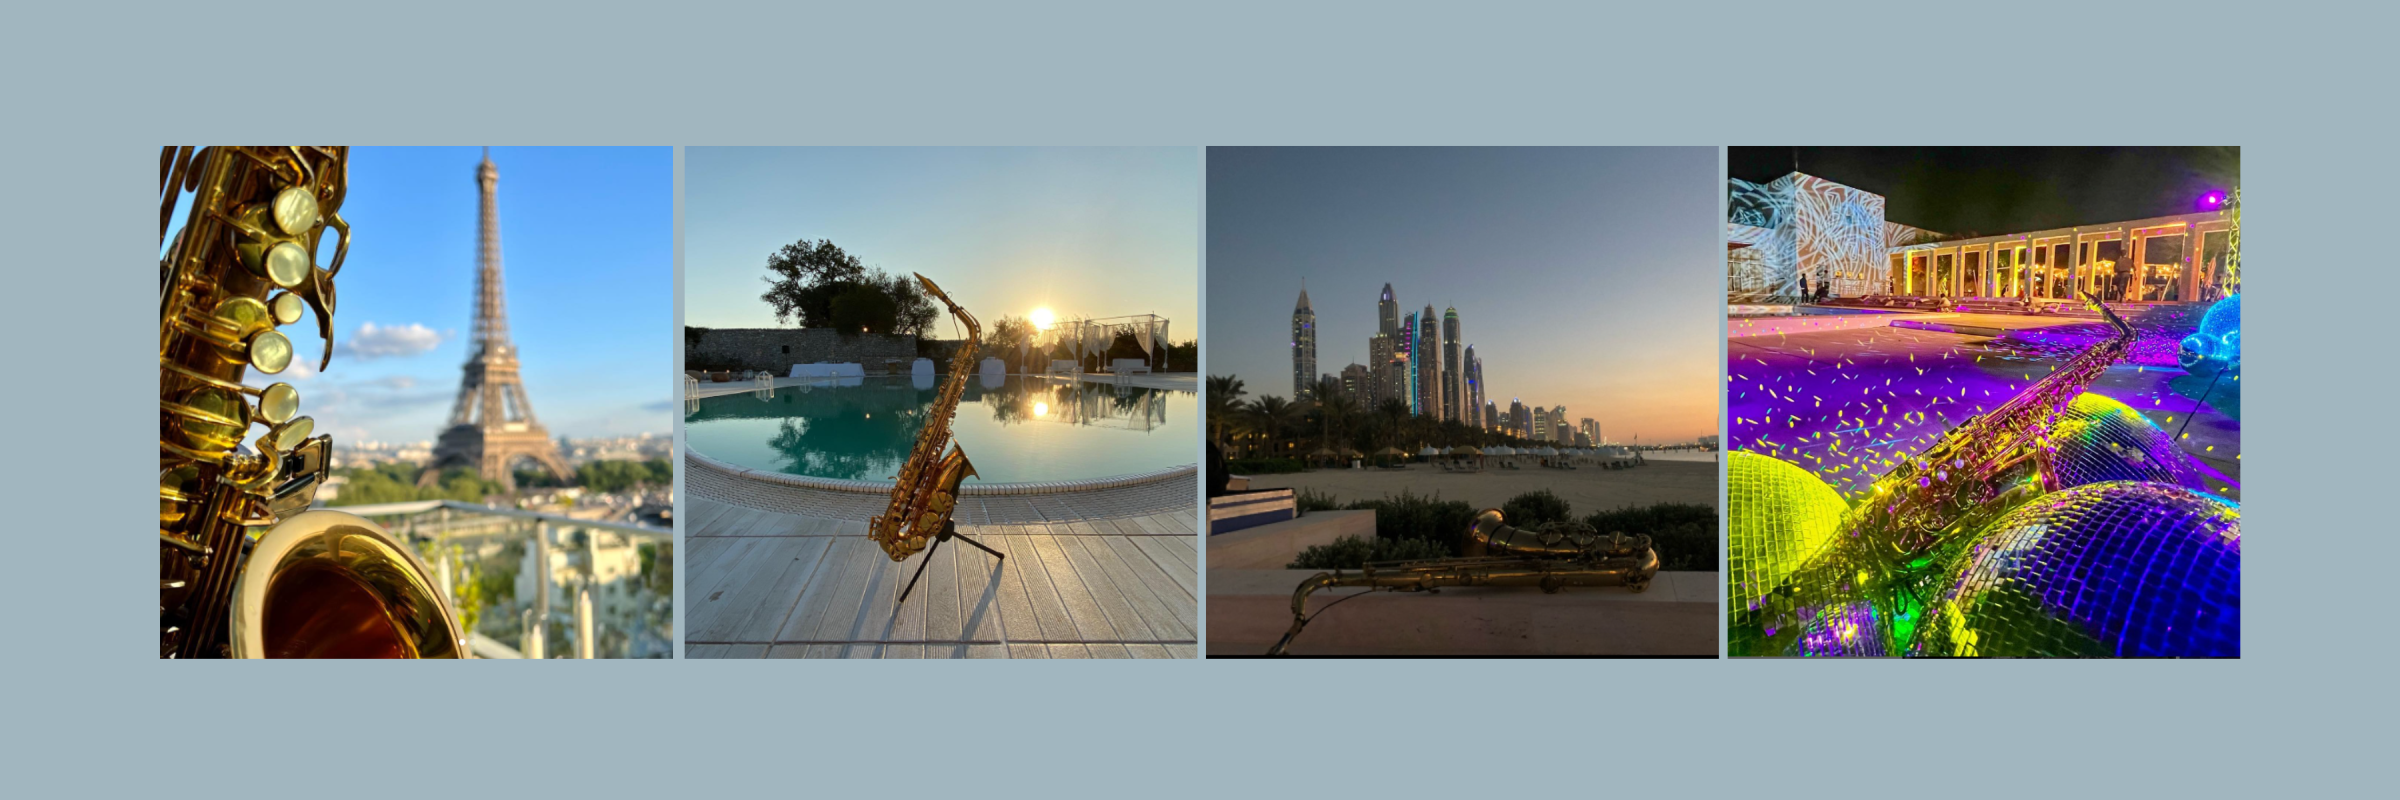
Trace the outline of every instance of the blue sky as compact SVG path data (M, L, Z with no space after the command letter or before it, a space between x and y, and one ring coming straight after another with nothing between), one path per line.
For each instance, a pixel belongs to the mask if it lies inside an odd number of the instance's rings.
M1239 375L1251 395L1291 396L1290 318L1304 279L1318 323L1318 373L1338 375L1348 363L1366 363L1382 285L1391 283L1402 314L1457 307L1463 336L1484 362L1487 398L1504 410L1512 398L1598 420L1607 439L1669 444L1716 431L1723 270L1718 203L1722 190L1715 147L1677 148L1211 148L1208 152L1208 335L1204 350L1209 373Z
M828 239L874 268L897 274L922 272L986 324L1046 306L1062 318L1155 313L1169 318L1171 339L1190 340L1198 334L1199 154L1197 148L802 148L686 148L685 324L706 327L778 327L770 307L760 300L767 257L782 246L803 239ZM933 332L940 339L954 335L946 313Z
M672 153L670 148L493 148L511 338L519 349L528 399L551 434L580 437L670 432L673 419ZM322 349L313 318L288 328L304 364L279 375L301 391L302 410L341 442L431 440L444 425L462 375L475 292L479 147L354 149L343 216L353 227L353 243L337 285L336 357L323 375L313 372ZM252 375L253 385L274 379Z

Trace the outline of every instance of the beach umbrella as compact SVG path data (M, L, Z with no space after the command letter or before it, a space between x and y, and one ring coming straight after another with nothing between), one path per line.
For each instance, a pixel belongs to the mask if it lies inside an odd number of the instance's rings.
M1461 446L1452 449L1452 455L1484 455L1482 451L1472 446Z
M1313 457L1324 457L1329 458L1338 456L1339 454L1329 448L1322 447L1310 454Z
M1490 455L1513 455L1514 451L1503 444L1502 446L1495 446L1486 452Z
M1431 446L1426 446L1419 451L1418 456L1431 457L1440 455L1440 452Z
M1546 457L1558 455L1558 451L1553 448L1545 446L1538 454Z
M1382 450L1377 451L1376 455L1381 456L1407 456L1405 452L1395 447L1387 447Z
M1360 458L1364 455L1354 448L1345 448L1342 453L1344 457L1351 458Z

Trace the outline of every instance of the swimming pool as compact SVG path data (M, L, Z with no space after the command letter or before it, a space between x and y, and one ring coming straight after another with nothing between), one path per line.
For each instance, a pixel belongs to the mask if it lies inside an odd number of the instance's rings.
M961 444L979 474L967 484L1087 480L1158 471L1196 463L1198 448L1197 393L1013 375L1004 379L978 376L969 380L952 425L954 439ZM695 453L736 466L820 478L881 481L893 477L908 456L940 387L933 377L825 379L813 385L777 388L771 397L752 392L699 399L686 405L685 445Z

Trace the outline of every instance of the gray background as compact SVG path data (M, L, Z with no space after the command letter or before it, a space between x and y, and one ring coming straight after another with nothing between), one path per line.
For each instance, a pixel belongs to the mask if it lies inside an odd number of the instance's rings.
M11 9L6 48L10 180L0 206L11 291L8 478L6 763L12 795L486 795L920 795L1521 795L2174 794L2300 796L2362 793L2368 761L2388 759L2390 643L2390 375L2381 358L2391 324L2388 11L2335 15L2301 4L2178 3L2128 11L2082 3L1833 6L1726 2L1675 6L1216 3L1175 7L932 4L887 10L597 3L532 11L475 2L376 7L44 4ZM874 144L2119 144L2243 144L2253 292L2246 503L2251 535L2246 658L2221 662L1955 663L1588 661L383 664L166 664L151 659L146 527L152 399L142 354L151 335L153 164L159 144L211 135L257 140L342 139L361 143Z

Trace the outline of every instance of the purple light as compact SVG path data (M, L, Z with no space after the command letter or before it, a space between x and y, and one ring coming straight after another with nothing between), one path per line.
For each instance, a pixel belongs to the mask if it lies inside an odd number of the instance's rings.
M2226 198L2225 194L2221 191L2216 191L2212 190L2204 194L2200 199L2200 203L2203 207L2210 208L2216 208L2221 206L2224 202Z

